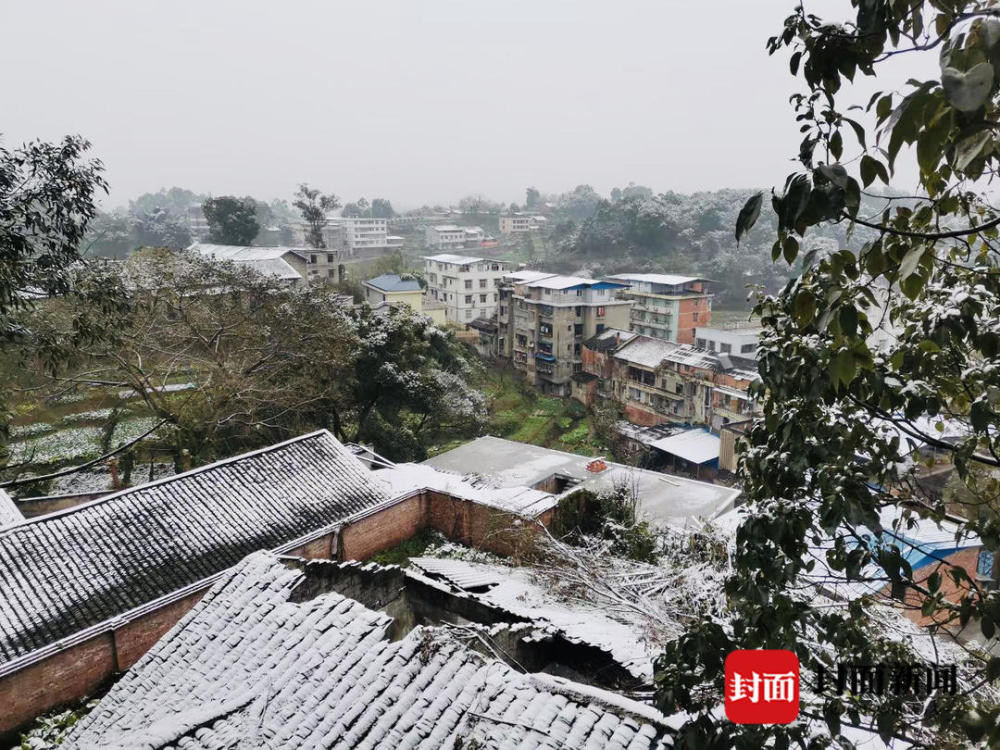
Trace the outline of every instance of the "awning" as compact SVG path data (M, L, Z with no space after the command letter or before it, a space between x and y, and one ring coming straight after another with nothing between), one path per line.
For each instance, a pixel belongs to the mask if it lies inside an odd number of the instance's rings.
M550 355L542 353L536 353L535 355L536 359L543 360L549 362L555 362L556 358Z
M692 429L649 443L652 447L695 464L704 464L719 458L720 438L707 430L699 429Z

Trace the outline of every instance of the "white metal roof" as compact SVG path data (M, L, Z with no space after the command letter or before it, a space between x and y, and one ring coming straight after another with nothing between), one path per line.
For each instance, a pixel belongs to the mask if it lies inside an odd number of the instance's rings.
M696 281L705 281L709 280L702 277L692 277L668 274L634 273L624 273L610 276L606 278L621 280L652 283L656 284L671 285L679 285Z
M655 441L651 445L660 450L696 464L706 463L719 457L720 437L702 429L693 429Z
M487 259L479 257L455 255L455 254L442 253L430 256L423 256L424 259L442 263L461 265L466 265L481 262Z
M529 270L520 270L508 274L504 277L518 282L529 283L555 276L557 275L551 272Z
M576 286L584 285L588 286L597 283L596 279L571 276L547 276L547 277L530 283L531 286L535 287L553 289L557 290L570 288Z

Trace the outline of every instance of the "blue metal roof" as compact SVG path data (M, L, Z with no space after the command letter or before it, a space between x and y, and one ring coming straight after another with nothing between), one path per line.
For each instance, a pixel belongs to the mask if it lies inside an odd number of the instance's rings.
M364 282L382 291L395 292L420 291L421 288L419 282L415 279L402 279L400 275L396 274L384 274L368 280Z

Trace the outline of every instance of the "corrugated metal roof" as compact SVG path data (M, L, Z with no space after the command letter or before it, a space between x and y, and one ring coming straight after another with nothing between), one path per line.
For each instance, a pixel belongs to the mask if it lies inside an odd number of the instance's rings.
M696 464L703 464L719 458L720 437L702 429L693 429L655 441L649 444L657 449Z
M606 278L628 281L642 282L672 286L681 285L697 281L710 281L701 277L694 277L666 274L644 273L624 273L609 276Z
M0 665L219 573L256 549L272 549L390 499L383 487L372 481L370 472L329 433L322 431L135 488L128 489L56 514L39 517L0 531Z
M487 567L480 569L469 566L464 561L430 557L410 557L410 563L432 576L444 579L458 587L467 590L486 589L500 584L497 578Z
M404 279L398 274L382 274L382 275L366 280L365 283L382 291L395 292L420 291L420 283L414 278Z
M397 642L388 640L391 618L331 591L305 601L290 600L290 594L305 577L263 553L249 557L220 580L183 621L155 645L74 728L64 743L67 749L101 747L185 748L189 750L221 750L243 745L278 749L308 747L449 749L459 744L484 748L614 748L636 750L664 747L669 731L664 717L652 708L601 689L543 675L521 674L498 660L468 648L445 629L418 627Z

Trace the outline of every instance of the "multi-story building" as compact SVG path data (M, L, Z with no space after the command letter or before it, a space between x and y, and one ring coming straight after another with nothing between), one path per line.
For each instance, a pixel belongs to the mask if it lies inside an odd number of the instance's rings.
M425 244L430 248L442 250L459 249L479 246L484 239L484 231L479 227L465 227L453 225L436 225L425 228Z
M339 229L342 246L352 255L378 254L402 243L402 238L394 237L392 243L388 234L387 219L383 218L355 217L338 217L331 220L331 225L336 224Z
M465 324L477 318L491 318L497 309L500 281L506 270L508 264L496 260L445 253L424 257L424 269L428 295L432 299L444 304L446 319Z
M291 251L301 258L306 263L306 276L311 280L317 281L323 279L340 280L340 270L346 251L342 249L330 247L322 249L303 247L291 248Z
M611 281L628 283L629 287L621 296L635 301L629 328L636 333L676 343L691 344L695 343L695 327L708 325L711 321L711 302L712 296L709 292L709 279L662 274L625 273L608 277Z
M600 379L599 388L581 392L587 397L601 396L614 398L624 406L626 418L636 425L656 425L669 423L706 425L717 431L725 424L747 420L756 414L754 403L748 393L749 385L758 378L753 361L635 334L628 338L618 331L613 335L606 333L584 342L584 371Z
M755 358L759 338L762 330L760 326L746 327L730 327L722 328L704 327L698 326L695 330L695 343L698 348L723 354L730 354L751 359Z
M499 232L502 234L508 234L525 233L537 230L541 224L545 219L534 214L518 213L503 215L499 217Z
M524 372L529 382L554 395L571 395L573 374L583 372L582 345L584 340L611 328L622 328L627 326L631 301L616 299L613 294L626 286L620 283L576 277L554 275L536 271L522 271L508 274L501 289L501 302L498 312L497 353L512 360L515 367Z

